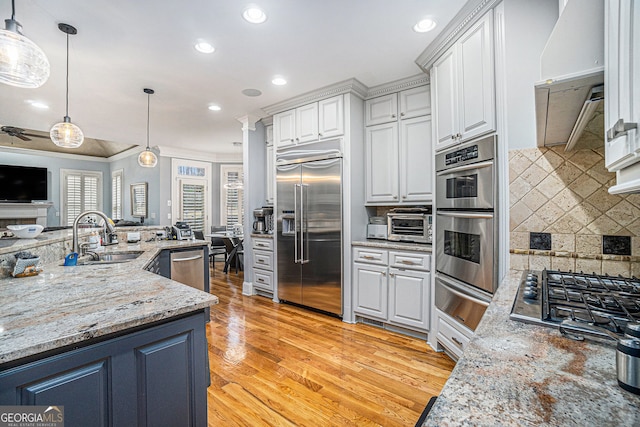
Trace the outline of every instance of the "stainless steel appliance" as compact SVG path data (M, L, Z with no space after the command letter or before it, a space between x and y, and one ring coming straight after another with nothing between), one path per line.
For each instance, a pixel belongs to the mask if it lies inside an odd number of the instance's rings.
M254 217L253 228L253 232L259 234L270 234L272 231L272 223L273 207L263 207L262 208L254 209L253 213Z
M205 291L205 272L203 268L204 249L172 252L170 256L171 266L171 279L172 279L200 290Z
M616 363L618 384L627 391L640 394L640 315L640 279L547 270L540 271L525 271L522 276L510 316L512 320L557 328L569 338L581 340L587 337L601 339L614 339L616 344Z
M459 145L436 155L436 219L435 254L436 258L435 293L435 306L473 332L485 311L498 285L498 249L496 211L497 203L496 136L490 136Z
M342 317L342 184L342 159L340 153L333 150L326 152L313 151L308 154L301 152L277 160L277 249L278 271L278 298L282 301L299 304L337 315Z
M367 226L367 239L376 239L387 240L388 238L387 230L388 228L387 224L376 224L369 223Z
M188 223L184 222L177 222L172 228L173 235L174 235L176 240L187 240L192 239L193 236L192 231Z
M387 230L388 240L393 241L397 241L419 243L432 243L433 234L432 233L432 216L428 210L416 208L396 208L387 213Z

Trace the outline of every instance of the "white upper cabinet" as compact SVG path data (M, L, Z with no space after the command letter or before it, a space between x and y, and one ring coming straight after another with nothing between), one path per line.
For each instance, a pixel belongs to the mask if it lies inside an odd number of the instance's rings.
M283 148L294 145L340 136L344 134L344 114L343 95L312 103L274 115L274 136L276 148Z
M266 184L266 203L272 205L274 202L275 173L273 135L273 125L265 126L266 142L266 149L265 153L266 159L265 166L266 172L265 176Z
M605 164L610 172L620 171L617 177L617 185L608 190L613 193L632 191L640 191L640 171L629 172L628 167L640 161L640 132L638 128L640 124L640 7L629 0L610 0L605 3L605 84L606 91L605 102Z
M369 127L366 128L365 150L366 188L366 201L370 203L383 202L389 202L396 203L399 201L398 190L398 156L399 152L398 139L398 126L397 122L392 122Z
M290 110L274 115L273 123L274 129L273 134L275 145L279 148L295 145L296 131L296 125L295 121L296 117L296 110Z
M495 96L493 32L493 15L488 13L468 30L444 55L435 62L431 72L436 133L436 149L441 149L460 142L465 141L495 130Z
M432 198L431 176L432 172L432 137L430 109L430 90L428 85L365 101L366 120L377 119L387 122L365 128L365 180L366 202L370 204L393 204L430 202ZM386 108L393 104L392 100L399 100L400 114ZM389 120L393 116L393 120Z
M431 175L433 169L432 160L432 146L431 141L432 129L430 116L409 119L400 121L399 158L400 162L399 173L401 202L422 202L431 201L433 193Z
M396 121L397 119L398 102L396 93L391 94L371 99L365 101L365 125L369 126Z
M344 133L344 105L342 96L337 96L332 98L326 99L318 102L318 138L331 138L343 135Z
M430 86L427 85L403 91L398 94L400 107L400 119L407 119L431 114L430 93Z

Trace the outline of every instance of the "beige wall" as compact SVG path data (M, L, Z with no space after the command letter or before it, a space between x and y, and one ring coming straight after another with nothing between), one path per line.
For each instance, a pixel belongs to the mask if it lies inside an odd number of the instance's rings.
M509 151L510 211L510 253L511 269L541 269L545 267L554 269L640 276L640 194L622 196L608 194L607 189L615 183L615 174L608 172L604 165L604 148L584 149L565 152L563 146L549 148L532 148ZM602 235L631 236L632 256L602 255ZM552 242L551 251L529 250L529 232L551 232Z

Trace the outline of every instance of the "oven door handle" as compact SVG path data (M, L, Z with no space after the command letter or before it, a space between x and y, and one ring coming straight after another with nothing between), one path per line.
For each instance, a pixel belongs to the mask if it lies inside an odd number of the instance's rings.
M455 167L448 169L443 170L436 173L437 176L445 175L463 171L466 171L475 169L479 169L487 167L493 167L494 163L493 159L488 161L482 162L465 165Z
M480 219L493 219L494 215L491 213L473 213L465 212L437 211L437 216L443 216L457 218Z
M439 281L441 286L445 287L448 291L464 299L466 299L483 306L488 307L490 302L483 299L480 299L474 296L469 293L459 290L458 286L454 283L444 278L440 275L436 275L436 281Z

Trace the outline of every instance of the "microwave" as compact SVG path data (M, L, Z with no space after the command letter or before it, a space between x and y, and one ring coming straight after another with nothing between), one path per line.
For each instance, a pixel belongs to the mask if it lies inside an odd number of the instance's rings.
M387 213L387 239L393 241L431 244L433 239L432 220L432 215L422 210L411 210L398 208Z

